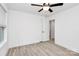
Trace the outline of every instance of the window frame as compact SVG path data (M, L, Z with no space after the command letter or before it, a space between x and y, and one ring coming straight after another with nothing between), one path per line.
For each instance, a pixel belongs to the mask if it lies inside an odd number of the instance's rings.
M6 7L3 3L0 3L0 6L3 11L4 11L5 15L5 22L6 24L5 25L1 24L0 23L0 28L1 26L4 30L3 29L4 34L4 38L3 39L0 43L0 48L4 46L3 45L7 42L7 11L8 11Z

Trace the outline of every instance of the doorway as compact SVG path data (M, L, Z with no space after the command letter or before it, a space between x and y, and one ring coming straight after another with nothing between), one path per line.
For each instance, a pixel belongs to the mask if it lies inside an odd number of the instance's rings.
M51 39L54 43L55 39L55 19L51 20L49 22L49 29L50 27L49 33L50 41Z

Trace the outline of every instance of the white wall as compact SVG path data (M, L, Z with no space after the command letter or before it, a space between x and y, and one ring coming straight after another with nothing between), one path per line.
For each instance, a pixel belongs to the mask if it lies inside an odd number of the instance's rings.
M42 32L43 30L42 35L42 41L50 40L49 39L49 22L48 17L43 17L42 22Z
M42 31L42 24L43 20L46 20L45 17L40 16L38 15L26 13L17 11L14 11L10 10L8 16L9 16L8 19L8 34L9 46L10 48L13 47L24 45L35 43L41 41L49 40L48 39L48 37L44 36L47 38L43 39L42 32L41 34ZM46 32L45 34L47 33L45 29L45 33Z
M0 44L0 56L3 56L7 54L8 50L8 45L7 41L8 43L7 38L7 13L4 12L2 8L0 8L0 25L2 26L6 26L4 33L4 39ZM7 12L7 9L5 5L3 4L1 4L1 7L2 5Z
M79 5L77 6L76 6L65 11L58 13L60 14L56 14L54 15L55 17L55 43L69 49L74 51L79 52ZM53 17L54 16L50 17L53 18Z

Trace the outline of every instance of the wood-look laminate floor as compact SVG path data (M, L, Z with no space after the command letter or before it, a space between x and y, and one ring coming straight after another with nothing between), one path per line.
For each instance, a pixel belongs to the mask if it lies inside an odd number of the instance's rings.
M79 56L79 54L75 52L68 50L55 44L51 41L46 41L48 42L42 42L34 44L27 45L13 48L10 48L7 54L7 56Z

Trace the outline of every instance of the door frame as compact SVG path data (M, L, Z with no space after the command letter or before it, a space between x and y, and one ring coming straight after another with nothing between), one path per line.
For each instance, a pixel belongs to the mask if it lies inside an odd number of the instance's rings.
M49 20L49 40L52 40L51 37L51 22L54 22L55 24L55 19L51 20ZM55 38L54 36L53 40L55 40ZM55 30L55 28L53 29ZM55 36L55 32L54 33Z

